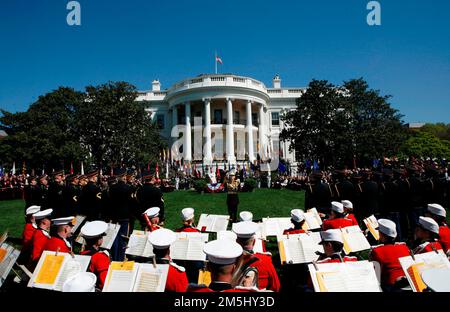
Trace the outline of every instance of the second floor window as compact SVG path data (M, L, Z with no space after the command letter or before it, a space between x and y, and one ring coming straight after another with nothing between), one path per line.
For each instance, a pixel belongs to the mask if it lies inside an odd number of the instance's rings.
M271 113L272 119L271 117L272 121L272 126L278 126L280 125L279 120L279 113L277 112L273 112Z

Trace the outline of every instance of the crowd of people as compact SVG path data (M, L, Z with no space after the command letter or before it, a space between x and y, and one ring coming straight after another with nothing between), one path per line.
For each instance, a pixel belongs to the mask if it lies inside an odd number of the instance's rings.
M160 189L165 186L150 172L143 172L140 178L120 167L110 177L99 183L97 170L84 175L66 175L61 171L55 172L50 176L31 177L24 188L26 224L23 233L22 251L18 261L33 272L44 250L74 253L76 249L72 231L74 216L83 215L90 222L80 228L80 234L85 240L85 245L79 253L92 256L89 270L96 275L96 288L102 290L111 261L123 261L130 232L138 221L142 229L148 232L156 263L169 264L170 268L167 279L166 291L184 292L249 291L313 291L306 264L282 264L263 246L263 252L254 250L259 225L251 212L245 211L232 218L234 223L231 231L206 244L203 250L207 257L207 269L211 275L211 282L208 286L197 283L200 270L205 269L203 262L173 261L170 256L170 247L176 238L174 232L200 232L195 226L195 208L186 208L181 211L180 227L173 231L165 227L165 214L163 193ZM399 262L399 257L440 250L448 254L450 246L450 230L445 221L450 198L450 184L445 168L434 167L429 169L416 164L398 168L385 168L381 171L362 170L358 171L336 170L332 172L314 171L307 176L291 178L282 187L297 183L305 192L305 209L316 208L323 222L320 232L324 253L319 255L317 263L342 262L362 260L360 254L345 255L340 228L357 225L364 229L363 219L373 215L378 219L379 238L374 237L366 230L367 239L373 245L368 258L381 264L381 286L384 291L403 291L408 283ZM290 215L292 227L285 229L284 234L305 234L305 215L302 209L293 209ZM109 222L120 224L120 230L110 250L100 248ZM231 192L236 194L239 190L238 184Z

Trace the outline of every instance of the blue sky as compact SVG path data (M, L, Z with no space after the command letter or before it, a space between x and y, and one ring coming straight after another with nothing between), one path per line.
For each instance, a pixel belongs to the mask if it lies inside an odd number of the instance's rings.
M0 107L12 111L24 111L38 96L63 85L81 90L87 85L119 80L127 81L137 86L139 90L148 90L154 78L159 78L165 88L182 79L214 71L214 50L218 51L224 63L218 71L254 77L269 86L275 73L281 74L283 86L306 86L312 78L325 79L337 84L352 78L364 77L372 87L393 96L392 105L403 113L406 122L450 122L450 0L381 0L382 26L370 28L366 22L368 0L298 0L286 1L240 0L215 1L133 0L121 1L99 0L80 0L82 26L70 27L66 22L68 0L0 0Z

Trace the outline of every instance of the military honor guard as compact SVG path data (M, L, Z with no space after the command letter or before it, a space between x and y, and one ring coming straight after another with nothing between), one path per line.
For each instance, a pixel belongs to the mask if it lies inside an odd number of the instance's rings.
M44 250L53 251L58 251L68 253L72 253L72 246L69 240L72 235L72 228L74 225L74 216L69 216L71 217L66 217L54 219L51 220L51 229L50 231L51 237L44 246Z
M161 228L159 224L159 218L160 208L158 207L153 207L148 209L143 213L142 217L143 217L145 221L145 225L144 229L151 232Z
M98 171L96 170L90 172L83 177L83 185L87 180L87 182L82 188L80 196L80 213L86 216L88 221L99 220L102 209L101 205L102 203L102 193L100 188L97 184L98 180Z
M154 180L153 175L147 171L142 174L142 178L144 183L137 191L136 196L139 204L139 208L137 218L141 220L141 225L144 226L146 225L146 221L141 218L142 214L150 207L156 207L160 208L159 215L160 217L158 222L162 225L164 224L165 213L164 204L164 200L162 191L158 188L154 186Z
M450 229L446 223L446 211L441 205L437 204L428 204L427 211L425 214L425 216L433 218L439 226L439 242L446 253L450 250Z
M169 264L169 269L166 283L165 292L186 292L188 285L188 280L187 276L185 272L185 268L176 264L171 260L170 255L170 247L176 240L176 235L173 231L166 229L162 228L154 231L149 235L148 240L153 246L153 252L155 256L155 260L157 264Z
M226 183L227 197L227 201L228 213L232 222L237 222L237 214L239 202L239 198L238 194L240 187L240 183L239 179L236 179L236 173L234 169L232 169L229 173L228 182Z
M353 213L353 204L351 201L347 200L342 200L341 203L343 204L344 210L344 217L351 220L354 223L351 225L359 225L354 214Z
M319 244L323 245L324 254L320 255L319 259L318 259L317 263L327 263L357 261L357 257L344 256L343 251L343 240L342 235L340 230L336 229L329 229L321 232L321 241Z
M81 188L79 186L79 175L74 174L66 177L66 183L67 183L62 192L62 195L64 203L64 215L74 215L78 214L79 208L79 197L81 192Z
M294 227L287 229L284 230L283 235L294 234L298 234L305 233L305 232L302 228L305 222L305 218L303 210L299 209L294 209L292 210L291 211L291 221L294 226Z
M258 283L256 284L258 288L262 290L265 289L270 290L275 292L279 292L281 287L278 275L272 262L271 253L255 253L253 250L255 243L255 236L259 227L258 224L251 221L243 221L233 225L233 232L238 236L236 241L243 249L244 254L248 254L252 256L245 260L249 268L255 268L257 272Z
M342 203L333 201L331 204L331 214L329 219L323 221L322 227L323 231L325 231L331 229L336 229L348 227L353 225L353 221L352 220L345 217L344 211L344 207Z
M30 269L33 270L37 264L44 250L44 247L50 238L51 238L50 233L51 221L50 217L52 213L53 209L46 209L33 214L38 228L34 233L31 242L31 254L29 266Z
M27 208L33 206L41 206L43 198L42 197L42 193L40 185L38 183L38 178L33 176L29 178L29 185L24 186L24 190L25 208Z
M411 252L405 243L396 243L397 233L396 225L393 221L386 219L379 219L378 222L379 226L378 229L380 237L379 241L382 245L373 246L369 256L372 261L376 261L380 264L381 270L381 286L384 291L398 291L402 288L408 285L406 278L399 261L399 258L409 256Z
M418 245L414 250L414 254L426 253L432 251L441 250L443 249L441 245L438 240L439 238L439 226L435 220L429 217L420 216L419 221L415 229L415 233L416 243Z
M63 170L53 172L52 177L52 181L49 183L47 201L47 207L52 208L53 210L53 217L57 218L68 215L65 209L65 204L63 195L64 185L64 174Z
M84 239L86 243L85 250L81 252L81 255L91 256L91 261L89 267L89 271L96 275L96 284L99 289L103 289L104 284L108 271L110 263L110 256L108 251L99 249L103 242L103 238L106 234L108 226L107 222L101 221L93 221L86 224L81 228L80 233Z
M194 215L195 210L192 208L187 207L189 208L186 208L182 209L181 214L182 219L183 223L183 226L177 229L176 232L200 232L194 225L195 213Z

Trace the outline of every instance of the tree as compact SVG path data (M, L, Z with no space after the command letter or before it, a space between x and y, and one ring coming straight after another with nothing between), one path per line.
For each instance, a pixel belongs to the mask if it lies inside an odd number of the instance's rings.
M80 102L75 111L75 123L81 144L92 156L97 166L100 167L109 165L114 166L137 164L141 164L157 157L160 149L163 145L156 127L152 122L150 116L145 110L143 104L135 101L137 94L135 87L125 82L112 82L98 86L86 86L86 101Z
M450 141L450 124L440 123L433 124L429 123L428 123L423 126L423 127L418 130L420 131L427 132L431 134L440 139L446 140Z
M44 165L47 169L54 168L61 168L65 165L68 166L71 161L76 161L82 159L85 155L80 145L74 129L73 115L74 107L83 101L83 94L71 88L61 87L58 89L38 98L36 102L32 104L26 112L11 113L1 109L2 116L0 119L0 129L4 130L8 135L1 141L0 155L1 159L11 163L14 161L23 161L30 166L34 168L42 168Z
M417 131L405 141L401 148L401 150L405 155L412 156L419 158L443 158L450 159L450 141L445 140L441 140L432 134L428 132L424 131Z

